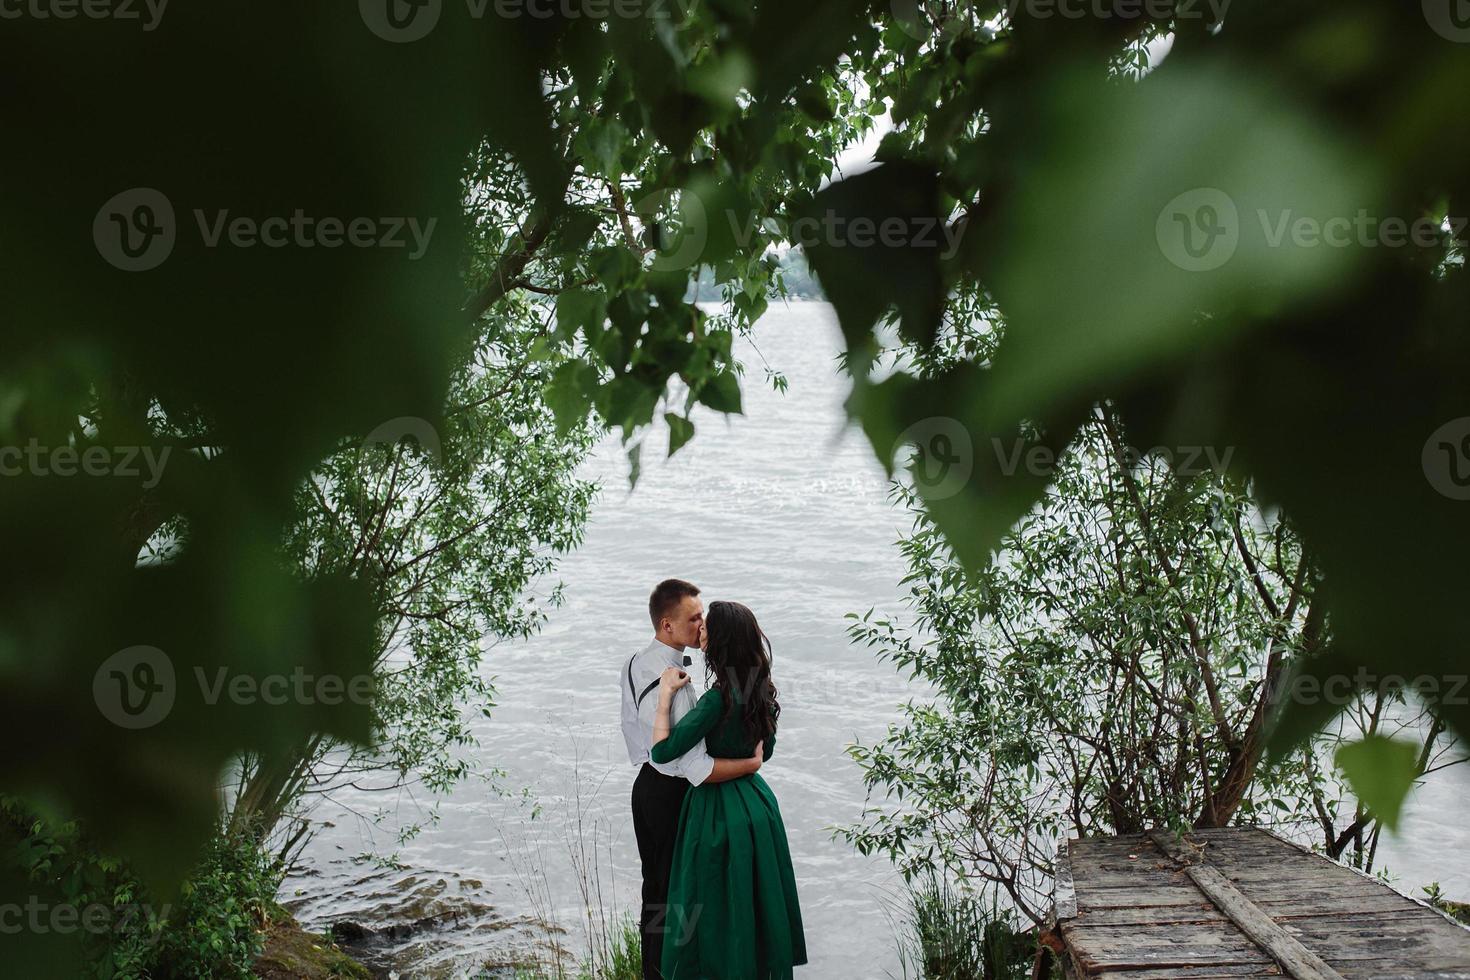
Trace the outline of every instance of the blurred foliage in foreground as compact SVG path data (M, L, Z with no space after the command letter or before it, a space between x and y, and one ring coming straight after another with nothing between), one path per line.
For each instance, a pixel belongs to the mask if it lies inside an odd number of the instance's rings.
M931 467L955 446L934 441L931 418L954 419L969 440L969 477L926 496L925 507L965 567L985 568L1008 531L1042 499L1054 469L1009 463L1039 449L1055 460L1102 403L1111 404L1136 447L1212 447L1266 507L1282 507L1312 556L1331 639L1295 668L1312 681L1374 690L1417 680L1427 704L1462 738L1470 733L1470 698L1466 697L1470 522L1464 482L1469 469L1470 282L1460 238L1470 206L1465 109L1470 47L1442 4L1241 2L1168 6L1167 16L1088 15L1064 18L1052 5L968 3L911 6L857 70L896 124L878 151L882 166L824 189L812 207L877 220L934 213L964 230L959 250L807 248L807 255L840 315L859 383L850 403L882 457L918 441ZM1381 738L1345 748L1339 758L1360 798L1393 813L1414 779L1414 745ZM996 330L997 347L934 369L868 377L863 367L879 346L873 320L894 320L919 354ZM1349 698L1271 698L1272 751L1285 755L1330 721Z
M0 542L10 564L0 612L0 785L51 815L76 818L148 880L181 880L214 826L217 776L232 759L287 760L314 737L371 742L369 707L309 700L209 703L193 677L358 676L371 672L380 610L373 580L335 571L305 579L279 555L298 491L320 462L408 417L436 425L489 311L513 291L556 296L545 342L579 355L559 362L544 397L567 430L593 415L631 440L662 411L674 451L694 434L688 407L741 410L730 335L760 315L779 276L766 249L786 234L750 217L824 215L946 225L960 235L955 251L924 243L800 242L840 316L859 383L851 404L885 460L928 418L953 418L972 441L972 477L927 507L963 562L977 570L1048 485L1048 473L1006 468L988 446L1017 437L1059 451L1105 400L1140 444L1231 447L1232 471L1288 513L1317 562L1334 635L1304 671L1373 685L1391 674L1449 679L1463 672L1467 582L1463 431L1441 428L1467 416L1467 273L1448 232L1411 246L1386 242L1388 221L1453 225L1467 207L1465 102L1470 50L1447 5L1338 2L1128 5L1070 18L1049 4L863 2L650 4L640 16L503 16L493 3L311 5L223 0L171 8L146 26L123 16L19 17L0 38L10 152L0 184L8 308L0 355L0 449L34 454L0 482ZM866 375L879 321L893 320L920 350L977 321L1005 325L997 353L930 374ZM1347 758L1362 796L1387 802L1407 789L1404 745L1367 743ZM818 190L841 147L885 113L894 124L875 168ZM513 225L477 223L462 180L487 146L498 163L477 176L519 206ZM173 709L151 727L119 726L98 707L121 689L142 712L170 687ZM698 265L713 266L728 308L724 322L686 301ZM1285 713L1276 744L1289 748L1329 719L1329 702ZM1431 705L1463 736L1470 707L1443 697ZM1148 44L1169 54L1148 74Z

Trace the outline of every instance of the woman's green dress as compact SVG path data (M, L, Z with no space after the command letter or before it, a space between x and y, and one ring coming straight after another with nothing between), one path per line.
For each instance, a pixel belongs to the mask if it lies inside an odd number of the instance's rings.
M704 783L689 790L683 805L673 859L662 967L665 980L775 980L793 977L793 966L808 962L787 838L775 796L758 772L718 784ZM652 747L652 760L662 763L677 759L704 738L709 755L716 758L750 758L755 749L735 709L725 718L720 691L713 688L681 719L668 738ZM775 735L764 740L763 759L772 757Z

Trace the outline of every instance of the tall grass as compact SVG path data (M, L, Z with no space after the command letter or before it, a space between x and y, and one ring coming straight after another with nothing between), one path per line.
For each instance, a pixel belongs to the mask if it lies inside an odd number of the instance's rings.
M625 918L616 931L604 935L602 948L591 953L573 973L559 963L520 967L515 974L515 980L642 980L641 949L641 938L636 922Z
M910 885L907 905L899 919L899 960L904 980L1030 980L1037 946L1035 933L1022 925L1013 911L1001 905L994 895L986 896L956 887L933 876Z
M533 853L523 859L507 841L507 856L536 918L544 924L543 952L517 969L514 980L642 980L641 938L634 914L619 909L613 855L614 831L599 798L609 773L585 775L580 752L575 743L572 791L559 810L560 846L547 847L539 841L530 844ZM548 871L554 861L564 861L571 869L576 891L575 903L558 901ZM581 950L570 949L562 938L568 931L562 923L578 917L584 942Z

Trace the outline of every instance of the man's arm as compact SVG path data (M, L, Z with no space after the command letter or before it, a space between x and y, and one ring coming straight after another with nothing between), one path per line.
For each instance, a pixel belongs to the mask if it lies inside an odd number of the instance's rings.
M758 746L754 755L747 759L727 759L721 758L715 759L710 775L704 780L708 783L719 783L755 773L760 769L763 759L763 746Z

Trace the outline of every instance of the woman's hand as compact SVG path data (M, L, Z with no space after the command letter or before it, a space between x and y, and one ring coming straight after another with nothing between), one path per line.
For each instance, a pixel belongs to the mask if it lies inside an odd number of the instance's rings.
M671 732L671 705L674 693L680 688L690 683L691 679L687 673L678 667L667 667L659 677L660 689L653 732L653 744L657 745L669 737Z
M679 667L667 667L660 676L660 683L661 691L670 695L691 682L691 676Z

